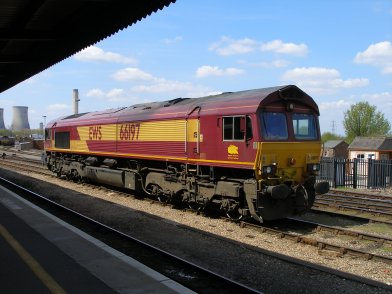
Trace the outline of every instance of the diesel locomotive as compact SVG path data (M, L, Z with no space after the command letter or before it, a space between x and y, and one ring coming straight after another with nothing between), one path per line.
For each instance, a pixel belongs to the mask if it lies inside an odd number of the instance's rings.
M319 166L321 144L318 118L319 110L314 100L296 85L283 86L235 92L198 98L177 98L173 100L140 104L97 112L75 114L59 118L48 123L45 128L45 148L48 169L62 177L75 181L94 182L115 186L146 194L163 202L184 203L195 209L215 208L223 211L232 219L252 217L260 221L277 219L305 212L312 206L316 195L328 192L330 185L326 182L315 182Z

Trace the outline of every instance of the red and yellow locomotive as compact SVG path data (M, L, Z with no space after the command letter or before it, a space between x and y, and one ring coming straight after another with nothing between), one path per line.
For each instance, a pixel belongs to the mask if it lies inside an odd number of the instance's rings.
M227 93L199 98L179 98L168 101L134 105L129 107L71 115L47 123L45 146L48 168L59 175L74 180L97 182L144 192L162 201L180 201L201 209L209 205L224 210L228 216L237 219L250 216L261 221L281 218L306 211L312 206L316 193L326 193L329 187L327 182L316 183L321 144L318 120L319 113L317 105L311 97L294 85Z

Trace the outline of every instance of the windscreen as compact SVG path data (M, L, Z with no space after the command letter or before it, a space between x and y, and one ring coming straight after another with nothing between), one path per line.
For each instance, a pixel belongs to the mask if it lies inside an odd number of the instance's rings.
M315 118L314 115L310 114L297 113L293 113L292 116L292 122L294 134L295 138L299 140L316 140L317 138L317 130L315 122Z
M315 116L313 114L299 113L271 112L264 112L260 113L262 137L266 140L289 140L289 133L291 139L300 140L318 140L318 134L316 120ZM291 138L293 133L294 137L295 138Z
M282 112L261 112L262 131L262 135L264 139L269 140L284 140L288 139L288 132L287 125L286 114Z

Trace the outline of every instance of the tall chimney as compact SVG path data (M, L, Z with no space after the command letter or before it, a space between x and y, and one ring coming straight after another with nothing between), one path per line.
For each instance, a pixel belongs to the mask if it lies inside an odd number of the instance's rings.
M28 129L29 131L30 127L28 120L28 107L26 106L13 106L13 118L11 126L11 129L15 131L19 131L27 129Z
M78 109L78 102L80 101L78 91L78 89L73 89L73 100L74 114L78 114L79 110Z
M0 108L0 130L1 130L5 129L4 118L3 114L4 110L3 108Z

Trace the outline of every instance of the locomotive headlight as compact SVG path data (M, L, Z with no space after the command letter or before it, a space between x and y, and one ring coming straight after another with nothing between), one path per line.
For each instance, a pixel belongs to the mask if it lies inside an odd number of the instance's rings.
M307 170L308 172L312 172L319 171L320 169L320 164L316 163L312 164L308 164L307 166Z
M265 176L270 175L274 175L276 173L277 169L277 168L276 164L271 164L273 165L263 166L262 169L262 174Z

